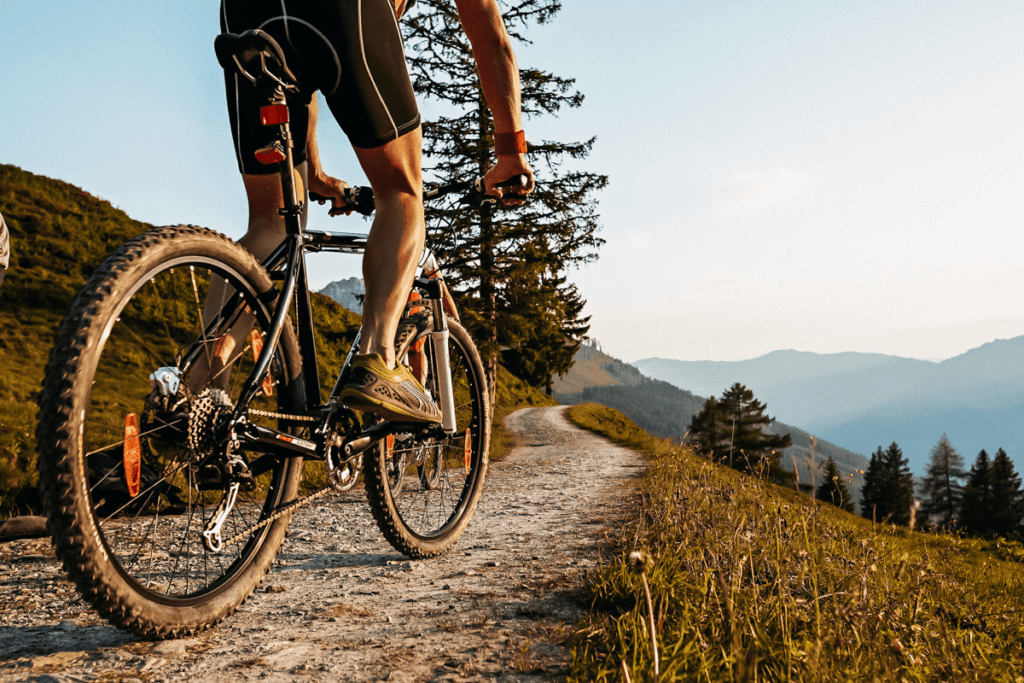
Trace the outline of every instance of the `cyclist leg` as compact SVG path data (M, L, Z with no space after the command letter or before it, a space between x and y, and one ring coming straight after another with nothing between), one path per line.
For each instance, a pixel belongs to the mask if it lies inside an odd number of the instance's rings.
M376 211L363 260L363 271L366 293L364 304L361 343L361 352L380 355L389 367L394 367L394 337L410 291L418 262L422 254L425 236L422 196L421 148L422 142L421 129L417 127L404 135L373 149L355 148L355 152L374 191Z
M284 239L286 233L284 218L277 211L284 204L279 174L242 174L249 210L247 233L237 241L260 261L267 257ZM228 333L218 339L208 360L207 354L201 354L186 382L193 392L206 385L210 372L215 376L213 385L221 389L227 389L229 377L228 367L237 356L255 320L253 314L249 313L241 316ZM202 317L204 325L213 319L234 292L220 277L211 279ZM295 182L297 195L304 198L307 176L307 163L303 162L295 167ZM300 220L305 227L307 213L305 205Z
M281 186L280 174L275 173L266 175L246 174L242 175L249 210L247 232L238 242L252 253L261 262L285 239L285 219L279 212L280 208L285 205ZM307 162L303 162L295 166L294 180L299 201L304 203L300 221L304 228L306 223L308 208L305 203L307 175Z

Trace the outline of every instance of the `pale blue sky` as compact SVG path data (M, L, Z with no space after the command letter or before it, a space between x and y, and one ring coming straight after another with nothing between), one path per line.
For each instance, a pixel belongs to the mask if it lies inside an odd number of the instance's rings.
M872 0L842 3L814 1L734 2L568 0L554 22L533 32L534 45L520 50L520 63L575 78L587 97L583 109L527 125L528 138L599 139L587 167L610 176L611 184L600 200L606 244L599 261L574 274L593 316L592 332L611 353L628 360L655 355L684 359L740 360L785 347L817 352L872 351L922 358L946 358L990 340L1024 334L1024 92L1024 3ZM220 74L211 49L217 30L217 2L143 3L115 0L78 4L41 0L0 0L0 161L72 182L149 223L200 223L239 238L244 228L245 205L230 144ZM356 183L363 181L345 139L331 124L322 126L321 145L328 171ZM353 258L317 259L311 274L317 286L359 271ZM320 217L311 226L362 230L361 220Z

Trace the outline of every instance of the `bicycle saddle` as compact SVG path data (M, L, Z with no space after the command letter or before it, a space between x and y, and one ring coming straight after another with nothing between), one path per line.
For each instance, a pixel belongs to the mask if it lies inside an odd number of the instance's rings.
M238 72L248 79L261 91L269 96L278 87L282 87L286 95L303 100L296 75L287 66L283 50L276 40L267 33L259 29L252 29L239 35L224 33L217 36L214 42L214 48L219 63L225 70Z

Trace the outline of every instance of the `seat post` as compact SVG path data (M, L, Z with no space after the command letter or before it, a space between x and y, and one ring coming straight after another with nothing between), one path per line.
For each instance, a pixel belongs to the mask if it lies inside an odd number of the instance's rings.
M278 125L280 149L284 157L279 163L279 169L284 207L278 211L285 219L287 235L295 235L301 232L301 218L302 205L299 201L294 178L294 143L291 133L286 99L282 90L277 88L268 106L261 108L261 118L264 125Z

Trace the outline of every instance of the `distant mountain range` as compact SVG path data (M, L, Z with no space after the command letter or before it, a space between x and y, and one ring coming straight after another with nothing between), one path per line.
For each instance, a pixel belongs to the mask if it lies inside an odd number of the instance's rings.
M594 402L614 408L625 414L650 433L665 438L679 439L685 435L692 419L702 408L705 398L663 381L647 377L636 368L614 358L589 345L583 345L577 352L574 365L567 374L553 382L553 396L562 403ZM819 465L831 455L842 473L854 475L847 483L857 501L863 477L856 471L866 469L868 462L864 456L847 450L819 438L816 447L815 467L811 468L811 433L777 421L768 428L774 434L791 434L794 444L782 453L781 463L789 471L796 469L801 483L820 482ZM773 414L769 404L769 414Z
M347 279L331 282L319 292L333 299L342 306L360 315L362 311L362 298L365 293L364 281L360 278L351 277Z
M719 395L734 382L743 383L768 405L769 413L827 440L866 455L894 441L900 445L915 474L923 474L931 450L945 432L969 466L982 447L991 453L1002 446L1015 460L1019 470L1024 463L1024 336L989 343L939 363L884 355L853 353L823 354L781 350L754 359L736 362L682 361L659 358L643 359L632 364L647 375L696 393Z

